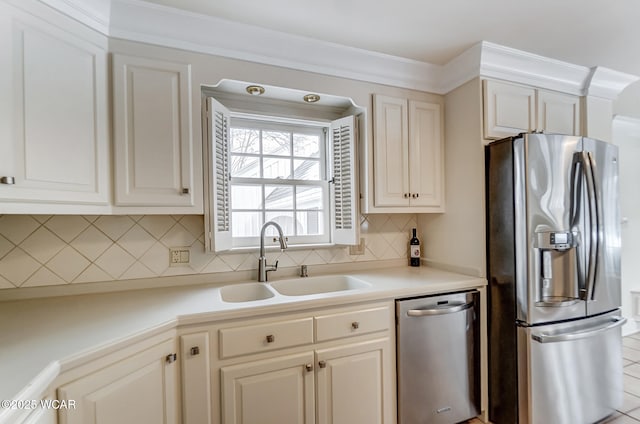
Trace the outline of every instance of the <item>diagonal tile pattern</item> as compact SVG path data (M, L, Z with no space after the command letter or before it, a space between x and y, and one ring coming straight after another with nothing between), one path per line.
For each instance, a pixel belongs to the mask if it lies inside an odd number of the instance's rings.
M0 289L81 283L174 275L182 275L256 269L257 257L256 252L223 254L204 253L204 227L203 216L194 215L128 216L27 215L0 215ZM408 256L408 243L412 227L418 227L416 214L403 214L383 215L361 215L361 235L365 240L365 251L363 255L350 255L348 247L337 247L268 253L270 260L278 260L281 267L293 267L304 263L310 265L369 261L404 258ZM185 247L189 249L191 261L188 266L169 267L169 247Z

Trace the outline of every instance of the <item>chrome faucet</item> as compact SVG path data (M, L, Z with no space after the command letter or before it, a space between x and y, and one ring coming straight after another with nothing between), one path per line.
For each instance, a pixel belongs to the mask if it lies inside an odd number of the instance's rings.
M271 225L271 226L275 227L278 232L281 251L287 248L287 244L282 229L279 224L273 221L267 221L262 227L260 235L260 253L258 267L258 281L263 282L267 281L267 273L270 271L277 271L278 261L276 261L274 265L267 265L266 261L264 241L266 228Z

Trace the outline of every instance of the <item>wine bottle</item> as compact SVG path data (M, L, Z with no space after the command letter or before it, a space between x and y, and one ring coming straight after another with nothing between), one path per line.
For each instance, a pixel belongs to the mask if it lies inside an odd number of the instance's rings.
M416 228L413 228L412 231L413 235L410 241L410 266L416 267L420 266L420 242L416 235Z

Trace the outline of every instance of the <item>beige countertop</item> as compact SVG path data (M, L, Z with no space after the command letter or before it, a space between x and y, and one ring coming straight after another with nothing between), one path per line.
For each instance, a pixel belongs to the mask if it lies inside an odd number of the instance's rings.
M301 296L288 296L276 295L270 299L229 304L221 299L220 285L200 285L54 297L0 302L0 399L20 399L42 391L62 371L72 368L80 361L102 349L115 349L139 339L187 324L209 323L226 319L294 311L329 306L347 305L353 303L446 292L485 286L485 279L425 267L413 268L404 266L345 274L369 283L368 288ZM0 409L0 421L4 413Z

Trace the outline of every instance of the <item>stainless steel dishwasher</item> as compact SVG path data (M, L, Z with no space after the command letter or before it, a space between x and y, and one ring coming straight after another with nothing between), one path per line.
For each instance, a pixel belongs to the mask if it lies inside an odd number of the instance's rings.
M463 292L416 298L396 300L398 403L398 424L452 424L477 416L480 412L479 341L479 292L475 290Z

